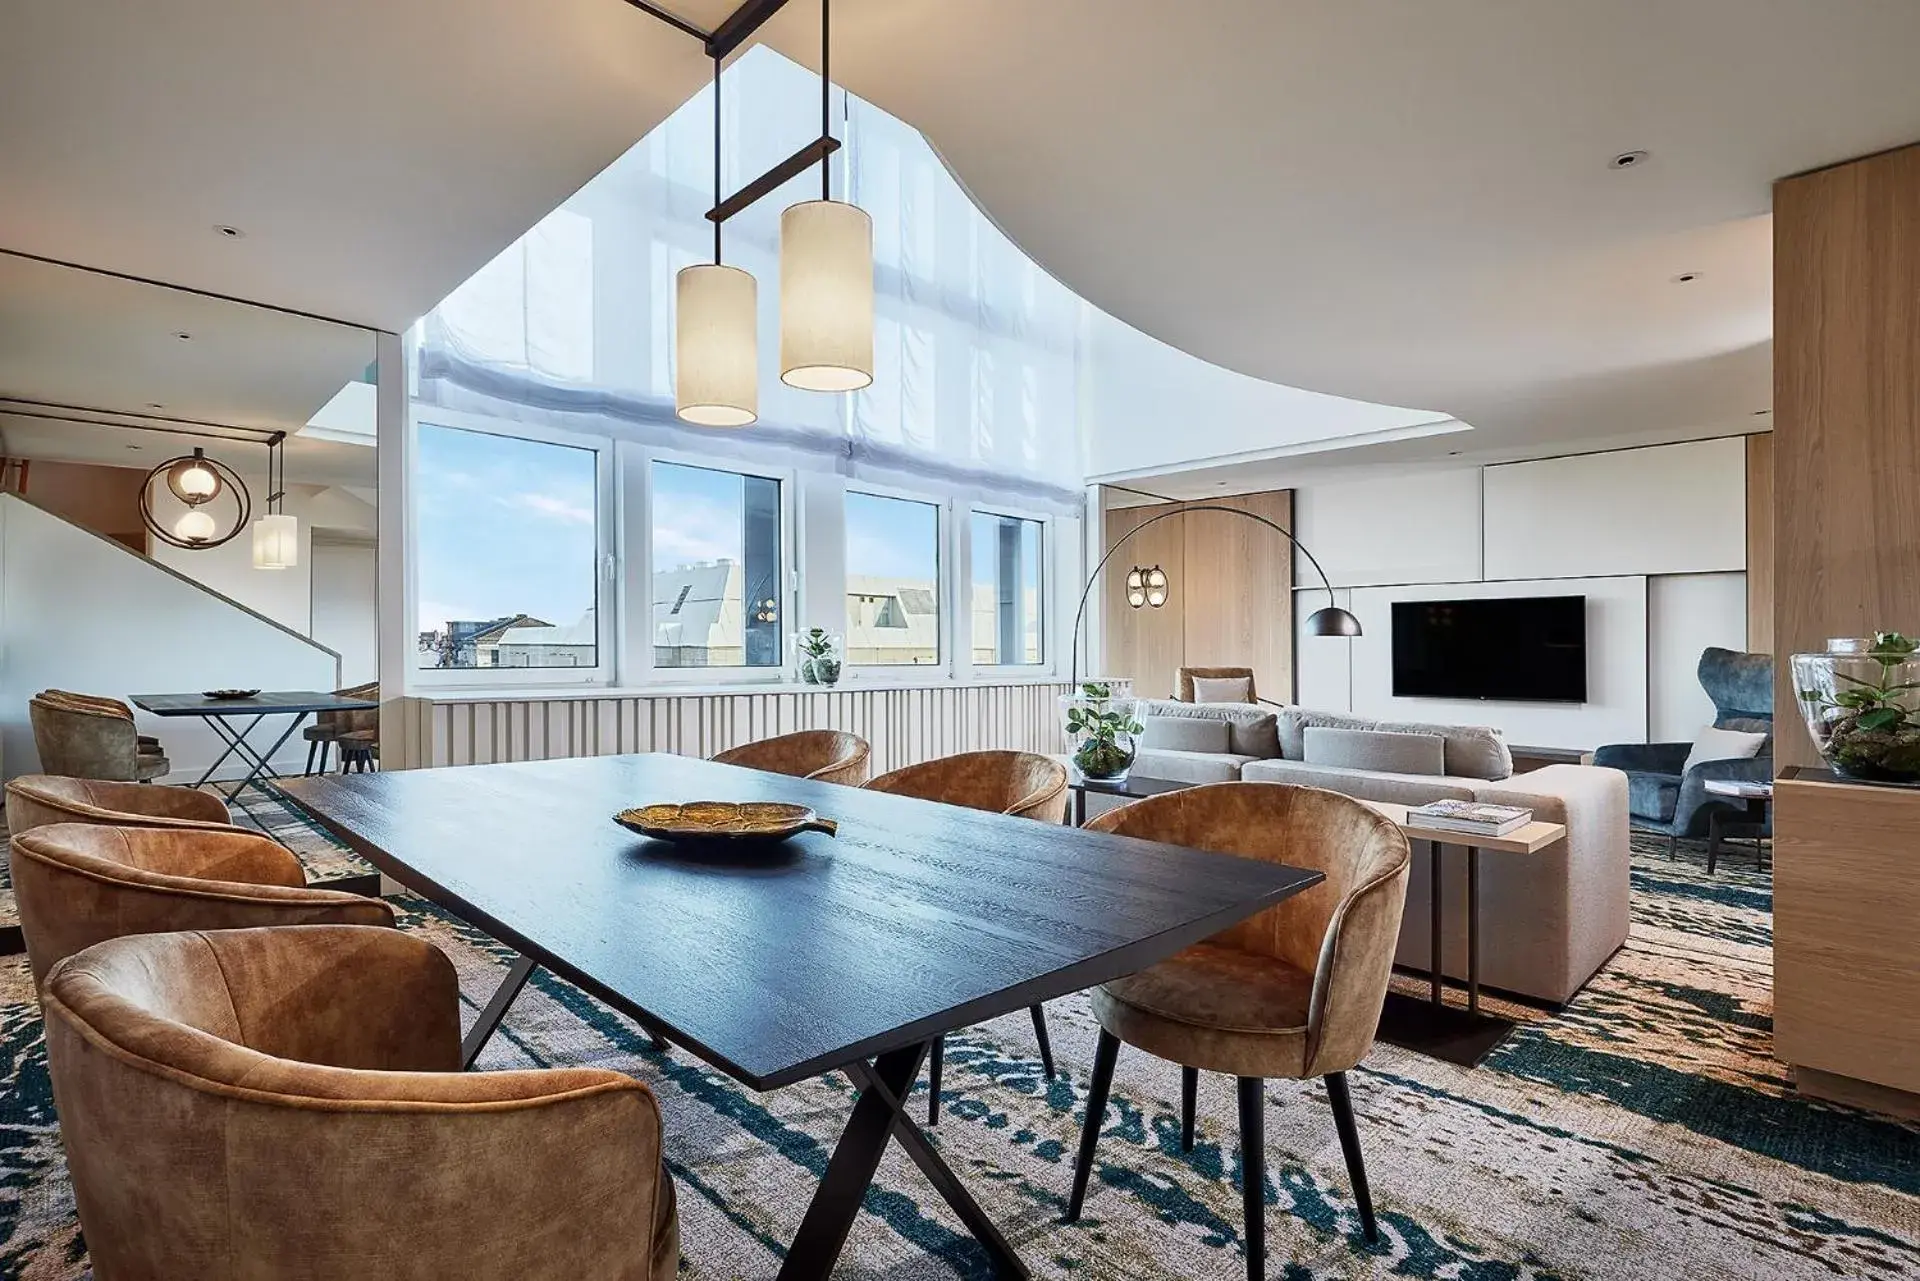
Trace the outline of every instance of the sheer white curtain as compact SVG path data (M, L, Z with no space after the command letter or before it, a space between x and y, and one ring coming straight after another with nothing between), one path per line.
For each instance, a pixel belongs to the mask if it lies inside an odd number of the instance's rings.
M877 332L874 386L848 397L796 391L778 378L778 222L782 208L820 195L819 169L803 174L725 225L724 258L759 280L760 423L738 432L690 428L673 416L673 276L682 267L712 256L712 86L708 87L443 302L419 327L422 401L499 416L657 441L723 456L749 457L1078 510L1082 480L1077 389L1081 300L1037 267L988 222L915 129L836 89L833 193L866 209L874 217ZM761 46L727 69L723 86L723 190L731 192L818 135L820 89L815 75Z

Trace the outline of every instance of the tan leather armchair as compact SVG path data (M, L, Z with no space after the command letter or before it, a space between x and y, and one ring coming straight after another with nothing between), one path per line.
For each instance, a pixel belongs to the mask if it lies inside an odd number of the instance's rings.
M958 754L908 766L881 775L866 784L869 789L1060 824L1066 820L1069 776L1064 766L1048 757L1026 752L992 750ZM944 1037L934 1041L929 1057L929 1125L938 1123L944 1058ZM1055 1069L1043 1004L1034 1004L1030 1012L1046 1080L1054 1080Z
M811 730L791 733L740 745L717 754L712 759L718 762L790 776L855 786L863 785L868 779L870 750L867 742L858 735L836 730Z
M1085 826L1094 830L1319 870L1325 881L1149 969L1093 989L1092 1009L1101 1026L1067 1220L1079 1218L1122 1041L1183 1066L1183 1147L1191 1150L1198 1071L1222 1071L1238 1078L1248 1276L1264 1277L1264 1123L1266 1078L1324 1078L1366 1240L1378 1238L1345 1075L1371 1049L1390 975L1409 874L1409 847L1399 828L1368 806L1330 791L1274 783L1226 782L1150 798L1102 814Z
M673 1184L662 1162L662 1125L654 1096L641 1082L596 1068L462 1073L457 979L451 963L431 944L399 931L338 925L130 936L98 945L57 965L44 988L49 1066L83 1234L99 1281L145 1278L428 1281L666 1281L677 1273L679 1241Z
M42 769L49 773L74 777L143 782L167 774L171 767L157 740L137 734L131 709L117 700L50 689L29 700L29 716Z
M303 868L293 854L270 839L234 828L198 830L71 824L40 826L10 839L11 877L30 967L38 983L59 960L96 943L129 934L318 923L393 926L394 909L382 900L306 886Z
M5 784L6 814L9 833L16 836L45 824L71 822L184 829L231 828L231 813L221 798L196 789L37 774L21 776Z

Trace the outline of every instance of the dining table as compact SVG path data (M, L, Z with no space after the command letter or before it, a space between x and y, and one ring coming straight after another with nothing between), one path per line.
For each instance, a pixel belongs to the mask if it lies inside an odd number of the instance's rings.
M236 801L250 787L264 791L263 782L278 777L271 758L309 716L321 713L378 710L378 701L318 691L252 691L244 696L219 696L219 692L130 695L132 705L160 718L197 717L207 724L227 746L190 786L203 788L230 758L237 758L247 770L231 787L215 784L229 802ZM265 721L282 715L288 719L285 727L263 752L255 746L248 736ZM232 722L246 720L237 728Z
M889 1144L897 1142L985 1250L999 1276L1030 1276L1016 1251L905 1108L933 1042L945 1034L1143 969L1322 881L1319 872L667 754L639 754L275 780L273 789L385 874L518 953L463 1043L469 1067L536 967L561 977L753 1091L772 1091L837 1071L860 1091L778 1273L784 1280L830 1275ZM771 844L677 844L636 835L613 821L627 807L698 800L787 802L811 808L838 826Z

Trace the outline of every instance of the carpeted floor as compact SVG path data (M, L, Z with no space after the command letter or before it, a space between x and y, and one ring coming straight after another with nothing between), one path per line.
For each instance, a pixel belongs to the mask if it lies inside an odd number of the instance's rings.
M1770 891L1744 853L1707 878L1697 847L1670 862L1660 841L1636 850L1632 941L1570 1007L1532 1020L1477 1071L1380 1045L1351 1079L1384 1239L1372 1248L1362 1242L1324 1094L1317 1085L1273 1083L1268 1092L1269 1276L1294 1281L1328 1278L1707 1278L1733 1280L1920 1277L1920 1128L1796 1098L1770 1050ZM1243 1277L1232 1083L1202 1078L1200 1143L1190 1156L1178 1152L1178 1071L1139 1052L1123 1051L1086 1216L1077 1227L1060 1225L1095 1028L1080 997L1047 1007L1064 1078L1045 1084L1024 1012L949 1039L940 1146L1040 1277ZM647 1079L661 1097L682 1217L684 1277L708 1279L772 1276L853 1101L841 1076L760 1097L680 1053L654 1054L636 1028L568 985L542 973L521 996L481 1067L593 1063ZM0 1239L0 1275L38 1281L87 1275L50 1102L41 1032L22 960L0 960ZM848 1244L840 1275L899 1279L987 1275L980 1255L940 1201L896 1148ZM438 941L460 968L469 1018L503 971L506 957L483 936L408 898L406 926Z

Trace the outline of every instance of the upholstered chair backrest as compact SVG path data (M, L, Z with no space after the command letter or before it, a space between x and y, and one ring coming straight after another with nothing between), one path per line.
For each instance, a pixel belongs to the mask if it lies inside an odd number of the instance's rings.
M1378 812L1349 797L1321 789L1263 782L1224 782L1148 798L1104 813L1087 823L1089 829L1320 871L1325 881L1215 936L1209 942L1280 960L1315 976L1309 1023L1309 1075L1345 1070L1358 1062L1372 1042L1396 949L1408 878L1409 847L1399 828Z
M70 698L39 695L29 701L29 714L41 767L47 773L84 778L131 781L138 778L138 735L130 714L125 715L93 702L77 702Z
M1716 708L1715 727L1752 732L1771 732L1774 718L1774 667L1772 654L1741 652L1709 646L1703 652L1697 667L1698 680Z
M1066 814L1068 775L1064 766L1046 756L1016 751L981 751L958 754L907 766L875 778L866 785L871 789L972 808L1035 818L1054 823L1062 822Z
M870 751L868 743L858 735L839 730L810 730L787 734L740 745L717 754L713 759L718 762L785 775L858 786L867 781Z
M42 774L23 775L6 783L6 813L9 832L16 836L48 823L83 822L96 824L200 828L232 825L230 813L218 796L190 788Z
M1206 679L1237 679L1244 678L1247 682L1247 703L1258 701L1253 669L1249 667L1180 667L1177 673L1177 701L1195 703L1195 678Z

